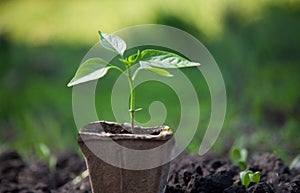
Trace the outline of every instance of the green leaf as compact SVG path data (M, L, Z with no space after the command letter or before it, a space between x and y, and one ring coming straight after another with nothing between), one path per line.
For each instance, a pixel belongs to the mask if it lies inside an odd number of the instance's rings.
M103 33L99 31L98 31L100 38L100 42L103 47L118 54L123 55L125 50L126 50L126 45L125 41L118 36L110 34Z
M234 165L238 165L239 162L241 158L240 150L237 148L232 148L230 152L230 157L231 161Z
M251 181L250 176L248 176L254 172L250 171L243 171L240 173L240 177L242 185L243 185L247 188L249 185Z
M245 186L245 188L249 188L248 187L252 181L253 182L256 183L260 181L260 172L256 172L254 173L250 170L248 171L244 171L240 172L240 174L241 184Z
M260 180L260 172L255 172L254 174L250 174L250 178L251 182L259 182Z
M137 63L140 57L140 51L138 50L139 51L135 54L129 56L128 58L128 62L130 62L130 64L134 64Z
M45 144L41 143L39 145L38 143L38 148L39 152L43 159L45 159L45 160L49 158L50 156L50 149Z
M200 65L200 63L192 62L176 54L169 52L151 49L146 49L148 50L144 50L141 52L141 56L140 63L145 65L163 68L179 68L196 66Z
M246 169L247 165L246 163L247 159L247 154L248 156L247 150L242 148L232 148L230 152L230 157L231 161L234 165L238 165L242 171L243 170Z
M247 160L248 153L246 149L242 148L240 150L240 160L244 162L248 161Z
M143 108L138 108L134 110L136 111L135 112L141 111Z
M129 63L126 59L119 58L119 62L120 61L126 65L130 65L130 61Z
M300 168L300 155L298 155L298 156L294 158L289 167L290 169L297 168L295 169Z
M239 161L237 165L238 165L241 170L245 170L247 168L247 164L245 162L241 161Z
M168 77L172 77L173 75L167 71L163 69L157 68L151 67L153 68L144 68L144 69L155 73L159 75Z
M169 77L174 76L166 70L159 68L157 68L149 66L141 61L140 64L140 69L148 70L155 73L160 75L163 76Z
M50 171L54 172L52 171L55 171L56 166L57 162L57 158L53 156L50 156L48 163L50 170Z
M90 58L83 63L81 64L72 80L69 82L67 86L70 87L75 85L93 80L99 79L99 78L103 77L112 66L107 66L107 62L100 58Z
M158 68L152 67L147 65L142 62L140 62L140 67L137 69L136 70L133 76L133 80L134 80L140 70L147 70L162 76L170 77L174 76L166 70Z

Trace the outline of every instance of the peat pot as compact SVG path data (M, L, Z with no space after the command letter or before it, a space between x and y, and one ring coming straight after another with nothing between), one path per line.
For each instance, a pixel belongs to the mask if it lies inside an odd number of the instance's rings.
M78 137L78 143L80 148L84 155L88 169L93 193L163 193L167 182L171 156L174 148L175 142L172 131L166 126L161 126L153 128L149 128L135 127L132 135L130 126L127 124L121 124L110 122L101 121L91 123L80 129Z

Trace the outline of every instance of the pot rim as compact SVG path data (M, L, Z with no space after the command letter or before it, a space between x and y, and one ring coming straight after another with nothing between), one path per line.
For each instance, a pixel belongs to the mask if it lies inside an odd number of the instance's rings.
M104 131L99 130L97 131L92 129L89 131L81 131L83 130L87 130L89 126L103 123L112 124L123 125L115 122L101 121L94 121L83 127L79 130L79 135L83 135L81 136L85 138L85 141L87 137L90 140L112 140L110 139L117 140L164 140L168 140L173 137L173 133L169 127L169 126L162 125L164 126L150 127L138 127L143 129L156 128L161 128L161 130L159 134L131 134L125 133L119 134L107 133Z

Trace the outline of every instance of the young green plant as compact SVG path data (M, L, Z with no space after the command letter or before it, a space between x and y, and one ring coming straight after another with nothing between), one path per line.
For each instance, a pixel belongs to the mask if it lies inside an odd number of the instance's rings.
M240 172L240 176L241 184L245 186L245 188L249 188L247 187L249 186L251 182L256 183L258 183L260 180L260 172L257 172L253 173L253 171L247 170L249 171L244 171Z
M57 161L57 159L51 152L48 146L43 143L39 143L37 144L36 144L35 148L38 155L41 159L47 163L51 172L54 172L55 170L56 165Z
M247 157L248 153L246 149L242 148L233 147L230 151L230 159L232 163L233 164L240 167L241 170L245 170L247 166L246 160L247 162Z
M161 50L153 49L147 49L140 51L139 50L135 53L125 58L125 52L127 47L125 41L118 36L111 34L103 33L99 31L100 41L101 45L106 49L113 52L118 55L118 59L124 64L124 68L121 68L116 65L110 64L106 61L101 58L92 58L88 59L82 63L79 67L72 80L68 84L69 87L86 82L102 78L110 69L115 69L119 71L127 77L130 90L130 98L129 107L131 127L132 133L134 128L134 115L136 111L141 110L135 108L135 95L134 86L133 82L138 73L142 70L147 70L160 75L168 77L173 75L165 69L172 68L179 68L197 66L201 63L192 62L185 58L174 53ZM131 68L136 65L138 66L135 68Z
M244 185L245 189L246 187L247 189L251 182L253 182L255 183L260 181L260 172L254 172L250 170L245 170L248 167L247 166L247 162L246 164L248 153L247 149L234 147L230 150L230 159L232 163L233 164L240 167L241 170L243 170L245 171L241 171L240 174L240 181L242 185ZM237 179L236 183L240 182Z

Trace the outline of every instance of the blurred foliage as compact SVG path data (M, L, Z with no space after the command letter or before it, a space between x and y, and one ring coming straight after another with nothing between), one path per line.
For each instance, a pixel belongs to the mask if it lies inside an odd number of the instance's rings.
M225 1L213 0L207 1L191 0L187 3L184 3L180 0L148 0L144 1L130 0L123 1L123 0L102 1L94 0L87 1L75 0L71 2L67 0L54 0L50 1L32 0L2 0L0 3L0 33L7 33L10 39L18 42L35 45L47 44L52 41L56 42L83 43L90 45L94 43L97 39L94 32L100 29L108 33L113 32L122 28L140 24L151 23L158 15L156 14L173 15L180 16L185 23L193 23L196 28L201 28L206 35L213 36L221 33L223 24L223 16L227 11L228 7L232 7L243 10L243 15L247 18L253 18L253 16L273 0L267 0L259 2L255 2L251 0L245 0L241 3L236 4L233 0Z
M220 136L215 145L213 150L220 153L229 150L234 143L239 143L251 152L276 151L283 157L295 156L300 149L298 141L300 122L300 93L298 84L300 80L300 57L298 53L300 49L300 3L296 1L245 1L237 3L233 1L201 1L193 0L188 3L177 1L133 1L71 1L62 1L13 0L0 2L0 137L1 148L11 147L24 151L34 151L36 145L43 143L54 149L76 148L76 127L72 118L71 90L66 86L90 46L97 41L97 30L111 32L128 26L146 23L159 23L174 26L190 33L200 40L209 50L216 60L222 72L227 89L228 105L226 121ZM165 85L151 82L137 89L137 102L147 113L147 108L152 101L161 99L168 108L167 125L176 126L180 112L178 99L173 91ZM210 115L210 99L207 86L204 80L198 85L199 74L189 69L182 70L189 77L196 88L201 106L201 124L194 140L188 148L189 152L197 150ZM111 71L110 76L103 78L102 83L98 85L98 89L105 88L107 92L96 93L102 99L96 102L100 119L115 120L110 107L110 93L113 81L119 74ZM142 122L149 120L149 114L138 112L136 118ZM144 94L154 91L150 99Z
M48 46L36 48L32 48L25 45L15 44L9 42L2 36L1 45L1 77L0 112L1 144L7 144L19 149L23 149L33 151L39 143L44 143L50 145L56 149L61 149L68 147L74 146L76 134L74 131L75 125L73 122L71 101L71 92L65 85L73 73L73 69L69 68L70 64L77 63L81 60L86 49L81 47L79 48L63 45Z

